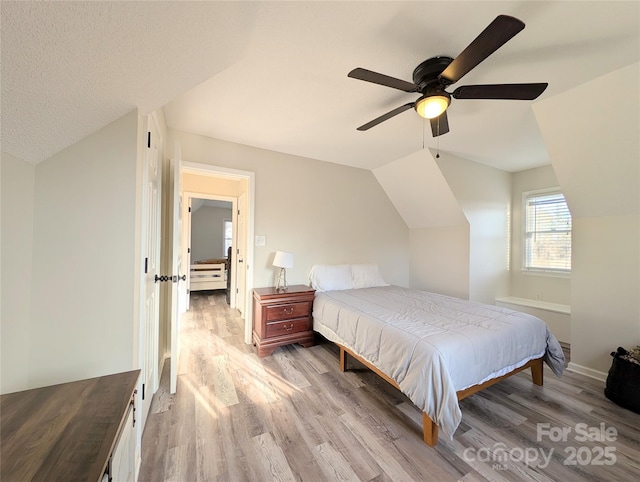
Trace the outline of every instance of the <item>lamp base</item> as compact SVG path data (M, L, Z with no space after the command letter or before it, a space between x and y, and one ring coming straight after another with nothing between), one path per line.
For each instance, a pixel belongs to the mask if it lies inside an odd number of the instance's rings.
M286 292L288 289L286 278L286 270L285 268L281 268L279 274L276 284L276 291L281 292Z

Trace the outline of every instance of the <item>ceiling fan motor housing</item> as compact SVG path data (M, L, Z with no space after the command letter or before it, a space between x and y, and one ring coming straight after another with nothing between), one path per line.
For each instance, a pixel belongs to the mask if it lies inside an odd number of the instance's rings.
M442 91L446 85L439 76L453 60L453 58L444 56L438 56L426 60L417 66L414 70L412 78L414 83L418 86L420 90L423 94L427 94L433 91Z

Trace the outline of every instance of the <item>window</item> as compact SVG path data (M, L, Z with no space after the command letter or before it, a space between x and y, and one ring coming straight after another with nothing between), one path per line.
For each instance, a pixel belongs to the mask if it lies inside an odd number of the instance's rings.
M224 250L222 255L226 257L228 253L228 250L232 245L233 229L232 220L224 220L223 225L223 237L224 235L223 244L223 248Z
M524 255L524 269L528 270L569 273L571 269L571 216L563 194L558 191L540 191L524 193L525 218Z

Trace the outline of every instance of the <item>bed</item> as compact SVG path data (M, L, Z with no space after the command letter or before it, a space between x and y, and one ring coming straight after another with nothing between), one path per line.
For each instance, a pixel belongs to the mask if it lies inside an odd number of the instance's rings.
M222 258L220 259L210 259L197 261L190 265L190 291L214 290L221 289L227 289L227 259Z
M336 267L319 266L312 269L311 284L316 290L313 311L313 329L340 348L340 369L345 371L347 357L352 356L404 393L423 413L423 438L428 445L436 446L439 429L451 439L462 418L458 401L517 372L531 368L534 384L543 385L543 360L558 377L564 371L564 357L561 347L544 322L537 317L500 307L472 302L438 294L392 286L385 283L375 265L340 265Z

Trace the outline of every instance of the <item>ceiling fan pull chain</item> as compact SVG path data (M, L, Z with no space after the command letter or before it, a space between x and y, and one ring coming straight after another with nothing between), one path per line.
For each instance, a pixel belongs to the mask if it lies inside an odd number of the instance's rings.
M440 130L440 117L438 117L437 120L437 131L438 135L436 139L437 143L437 147L436 158L438 158L440 157L439 152L439 148Z

